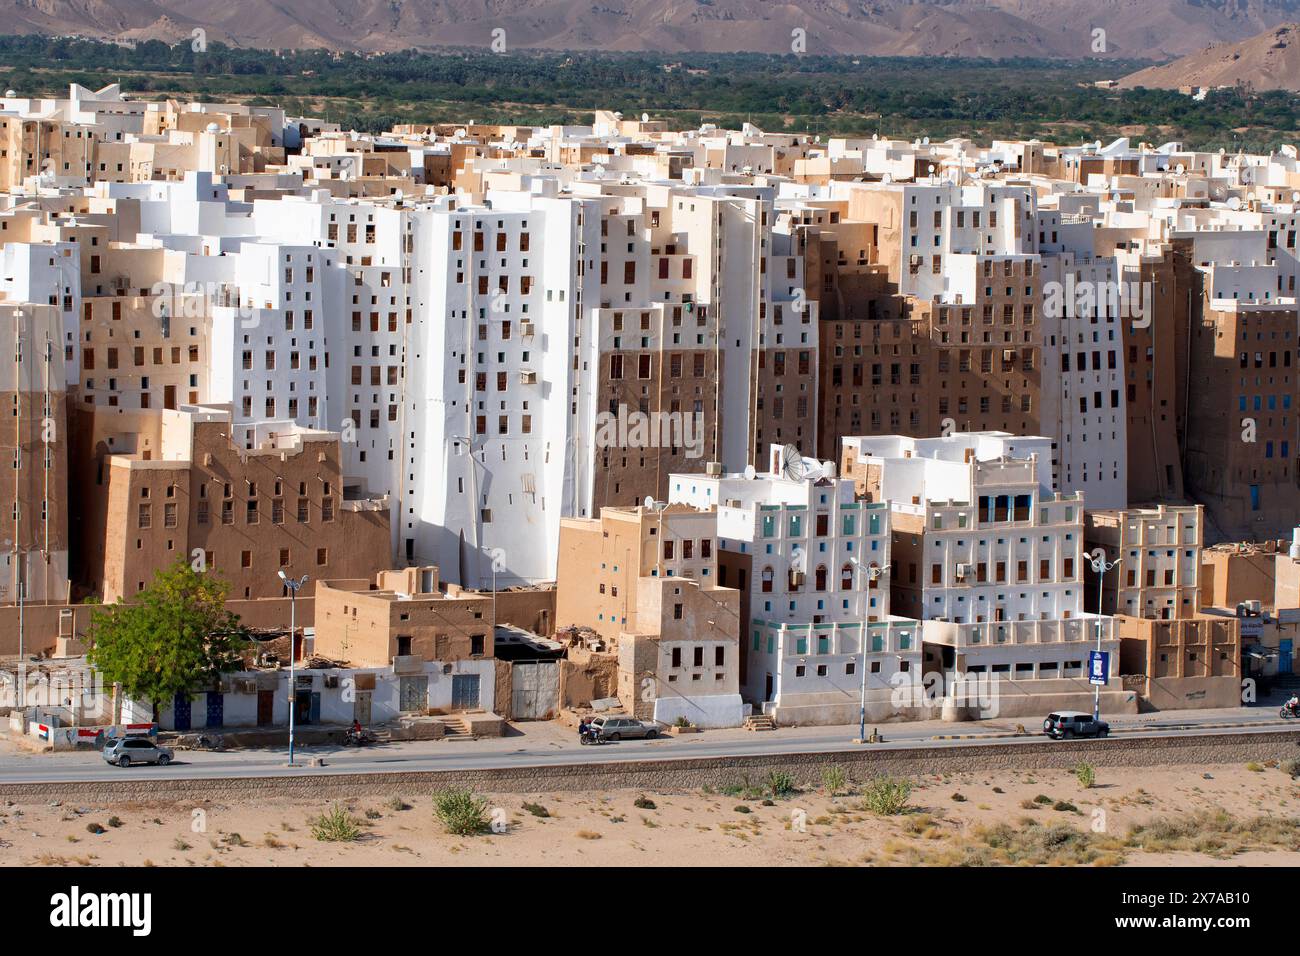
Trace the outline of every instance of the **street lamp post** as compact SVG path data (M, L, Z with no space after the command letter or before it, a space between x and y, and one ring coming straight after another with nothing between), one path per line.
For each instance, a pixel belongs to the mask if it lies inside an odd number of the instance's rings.
M296 580L289 576L281 569L278 574L288 591L291 599L291 610L289 692L288 698L289 710L289 755L288 766L294 766L294 735L296 700L296 676L295 672L296 650L295 646L296 626L296 597L298 592L307 582L309 576L305 575Z
M861 665L861 681L859 741L865 741L865 711L867 680L867 643L868 617L866 612L867 604L867 597L864 593L862 600L862 609L860 629ZM854 566L868 575L868 581L879 579L883 572L883 568L875 565L868 566L863 564L854 556L850 556L850 561Z
M1118 566L1122 560L1122 555L1111 562L1106 562L1104 550L1098 548L1087 557L1092 570L1098 575L1097 631L1096 653L1101 654L1103 624L1102 617L1104 580L1104 575ZM1093 718L1094 722L1100 721L1100 684L1094 684L1094 703Z

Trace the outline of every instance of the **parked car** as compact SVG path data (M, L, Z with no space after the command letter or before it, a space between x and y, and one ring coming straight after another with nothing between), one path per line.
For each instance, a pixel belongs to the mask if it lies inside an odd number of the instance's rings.
M599 737L609 740L614 740L657 737L659 732L657 725L624 716L598 716L592 720L591 726Z
M1043 721L1043 733L1057 739L1066 739L1074 737L1107 737L1110 729L1107 722L1099 720L1094 720L1092 714L1083 712L1063 711L1051 714Z
M174 757L172 749L160 746L148 737L128 737L105 746L102 756L106 762L121 767L127 767L133 764L154 763L160 766L166 766Z

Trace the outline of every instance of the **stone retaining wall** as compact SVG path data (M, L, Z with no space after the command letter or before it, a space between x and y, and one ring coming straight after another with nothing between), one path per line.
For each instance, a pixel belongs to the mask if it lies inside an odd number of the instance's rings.
M279 797L314 798L409 795L449 786L466 786L483 793L530 793L632 789L654 791L728 787L745 781L759 786L771 770L789 772L799 784L818 785L822 767L842 766L851 781L861 782L881 773L899 776L1003 770L1070 769L1083 759L1095 766L1233 765L1244 766L1245 762L1300 758L1300 733L1230 733L1211 735L1134 739L987 744L933 748L864 748L847 752L786 754L518 767L476 770L420 771L367 774L330 774L327 769L304 769L294 777L234 777L211 779L167 779L118 776L99 781L30 784L0 783L0 798L20 802L56 799L95 802L170 800L180 801L257 799Z

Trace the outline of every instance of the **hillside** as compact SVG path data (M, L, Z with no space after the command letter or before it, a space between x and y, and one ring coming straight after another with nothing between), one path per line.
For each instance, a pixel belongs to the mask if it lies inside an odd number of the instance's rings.
M1300 93L1300 24L1292 23L1276 27L1245 41L1220 44L1164 65L1141 70L1122 79L1122 87L1175 88L1190 86L1209 87L1246 85L1258 90L1282 89Z
M126 39L159 39L174 42L201 28L210 40L257 48L325 48L383 52L412 47L489 46L494 30L502 29L507 47L597 51L734 52L791 52L792 30L806 30L807 52L895 56L1042 57L1079 58L1097 55L1142 59L1162 59L1202 50L1212 42L1241 40L1300 17L1300 0L1059 0L665 0L278 0L275 4L205 0L0 0L2 32ZM1094 48L1097 29L1105 31L1105 51Z

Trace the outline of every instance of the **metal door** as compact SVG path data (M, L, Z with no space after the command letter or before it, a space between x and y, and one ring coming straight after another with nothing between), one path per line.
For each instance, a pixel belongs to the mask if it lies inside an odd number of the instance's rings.
M320 723L320 712L321 694L318 692L311 692L308 719L308 723Z
M418 712L426 709L428 698L427 690L428 682L427 675L417 677L401 677L399 684L399 708L401 712L406 713Z
M1286 674L1290 674L1293 669L1293 639L1282 639L1279 643L1279 673Z
M357 692L354 701L354 719L363 726L368 726L371 720L372 704L372 697L373 695L371 691Z
M512 664L512 702L511 717L515 719L528 719L549 720L555 718L559 705L559 665L552 661L517 661Z
M188 694L178 693L174 697L173 720L173 728L178 731L187 731L191 729L191 702Z
M479 675L453 675L452 684L452 710L470 710L479 708L479 686L480 680Z
M224 695L219 692L209 691L206 696L206 726L210 728L222 727L224 721Z

